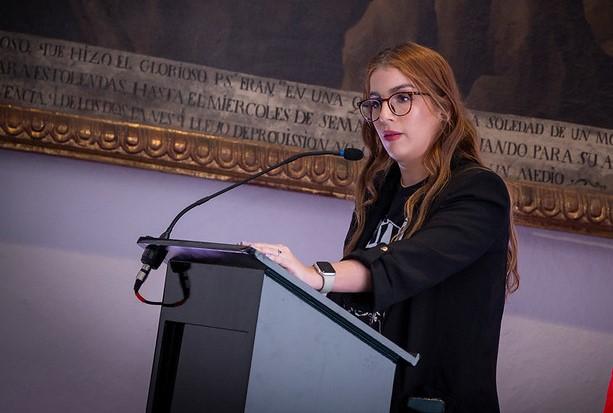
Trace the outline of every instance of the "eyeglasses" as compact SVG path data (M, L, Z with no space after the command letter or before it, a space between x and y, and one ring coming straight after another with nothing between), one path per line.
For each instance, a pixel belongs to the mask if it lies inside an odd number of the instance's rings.
M370 98L360 101L358 105L361 114L367 122L374 122L379 119L382 108L383 102L386 102L392 113L397 116L403 116L409 113L412 107L413 100L413 96L418 95L429 95L428 93L416 92L408 91L410 92L397 92L391 95L387 98Z

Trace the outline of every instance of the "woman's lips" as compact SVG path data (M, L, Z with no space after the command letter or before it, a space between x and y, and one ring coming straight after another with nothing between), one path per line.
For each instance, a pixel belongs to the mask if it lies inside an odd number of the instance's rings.
M401 133L396 131L384 131L383 138L387 141L392 141L396 140L400 138Z

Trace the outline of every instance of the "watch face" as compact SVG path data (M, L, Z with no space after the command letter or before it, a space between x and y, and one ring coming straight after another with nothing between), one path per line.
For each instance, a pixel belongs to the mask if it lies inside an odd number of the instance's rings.
M319 271L320 272L325 275L335 275L336 272L333 266L328 262L316 262L316 265Z

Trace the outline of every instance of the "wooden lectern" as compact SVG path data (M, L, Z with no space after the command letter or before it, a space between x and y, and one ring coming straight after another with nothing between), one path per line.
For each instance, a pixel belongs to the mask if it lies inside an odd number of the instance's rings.
M184 304L174 307L162 307L161 311L147 406L147 413L232 412L265 413L314 412L389 412L396 366L401 363L417 364L419 356L411 355L378 333L250 247L142 237L137 242L143 247L152 244L167 248L167 269L163 298L163 302L176 302L182 297L179 274L189 281L190 296Z

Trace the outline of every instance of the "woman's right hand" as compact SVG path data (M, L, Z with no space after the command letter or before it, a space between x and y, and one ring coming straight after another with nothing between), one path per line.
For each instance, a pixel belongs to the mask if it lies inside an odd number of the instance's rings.
M287 246L280 244L256 243L242 243L252 247L264 254L270 259L281 266L316 290L320 290L323 286L323 279L312 266L307 266L299 260Z

